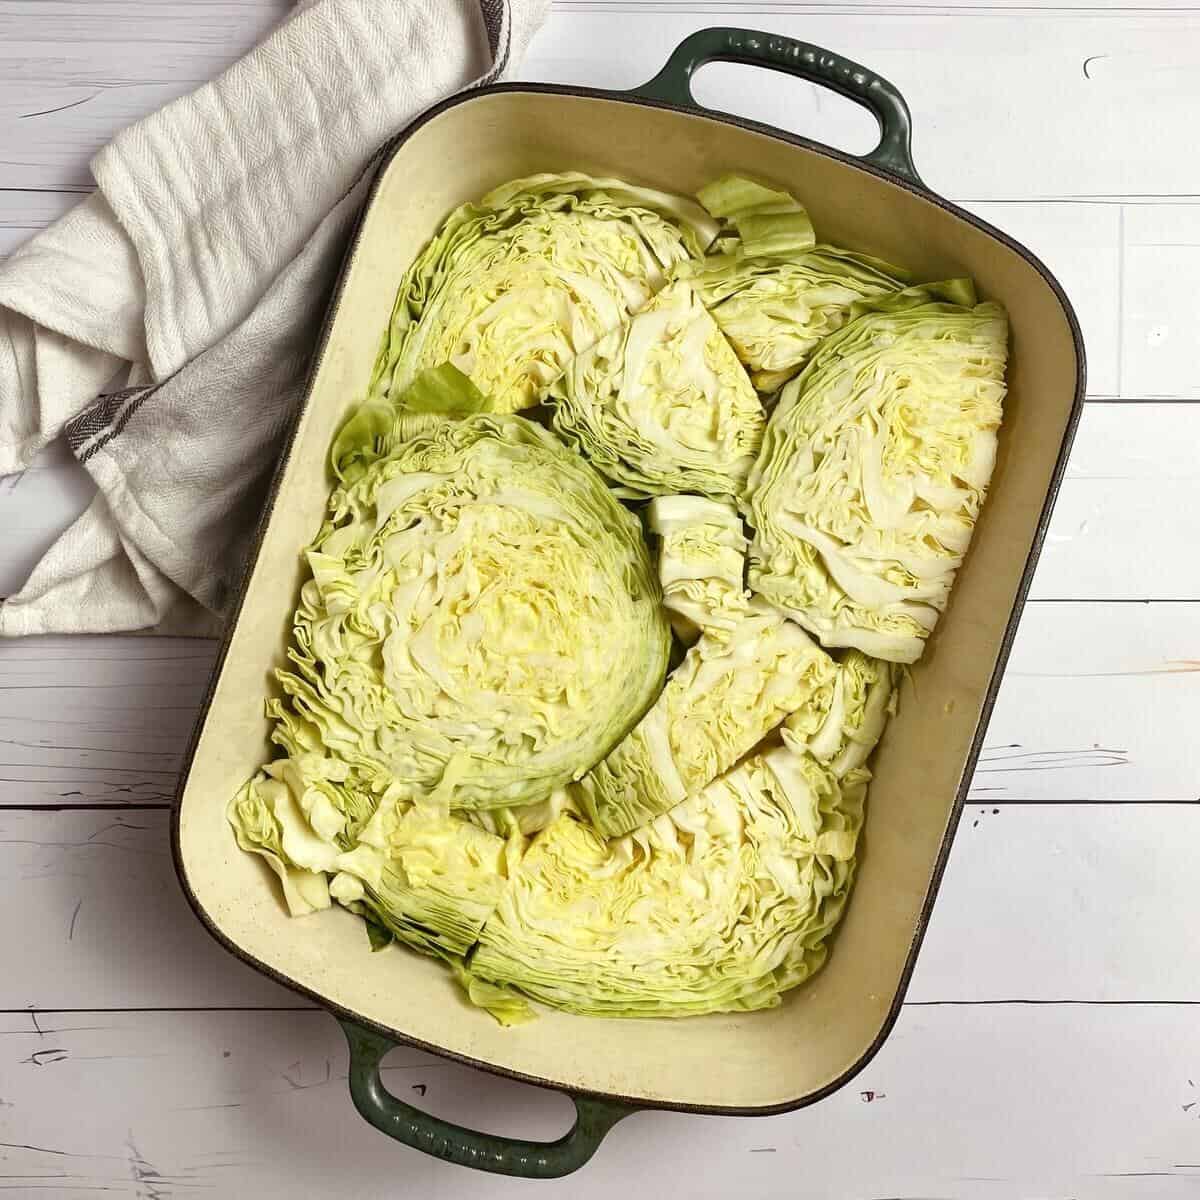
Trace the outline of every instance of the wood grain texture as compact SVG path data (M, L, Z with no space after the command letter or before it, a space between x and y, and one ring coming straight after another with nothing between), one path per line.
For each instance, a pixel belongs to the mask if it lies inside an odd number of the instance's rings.
M965 814L910 990L911 1001L964 1002L1002 1000L1099 1002L1164 1000L1200 1002L1200 959L1183 949L1193 946L1194 847L1200 837L1200 806L1011 806L971 804ZM306 1002L243 965L209 938L186 905L170 860L168 812L156 811L0 811L0 906L22 918L0 922L0 961L21 963L21 969L0 975L0 1009L308 1006ZM274 886L264 870L262 887Z
M523 77L627 89L652 76L685 33L712 23L760 26L835 50L894 81L913 109L917 166L931 187L951 197L970 200L1069 199L1197 193L1200 189L1193 160L1177 150L1190 142L1200 80L1193 68L1200 27L1196 11L1095 10L1065 14L1058 9L983 7L968 18L962 9L884 6L704 5L628 4L555 9L522 68ZM734 74L709 103L835 144L854 135L855 120L841 106L825 105L821 88L759 71L752 88ZM629 37L628 19L637 19L637 37Z
M769 1118L718 1119L667 1113L637 1113L613 1129L591 1165L567 1180L537 1184L538 1195L577 1200L668 1194L715 1200L738 1194L761 1200L933 1200L1010 1200L1029 1197L1090 1200L1177 1200L1197 1194L1197 1075L1200 1039L1194 1008L908 1007L882 1051L848 1087L814 1108ZM410 1196L444 1200L519 1200L534 1185L463 1171L394 1144L357 1118L346 1093L347 1053L341 1031L324 1013L74 1013L0 1015L0 1185L17 1195L89 1200L97 1193L146 1199L208 1194L266 1200L337 1196L365 1200ZM553 1139L569 1125L572 1110L561 1096L501 1080L412 1050L398 1050L384 1065L384 1081L397 1095L461 1122L507 1135ZM63 1120L66 1098L87 1120Z
M982 5L968 16L968 6L813 5L624 3L556 6L521 70L525 78L630 88L654 73L686 31L724 21L759 25L836 49L890 78L902 88L914 112L919 166L931 186L951 196L978 200L1191 194L1200 191L1190 156L1177 151L1191 142L1190 114L1200 97L1200 80L1192 68L1200 24L1194 11L1115 9L1062 10ZM87 185L87 157L118 128L214 74L275 23L281 4L198 4L193 27L187 5L73 2L38 4L39 19L31 23L24 5L10 4L0 13L0 117L8 130L0 164L4 186L54 188ZM761 73L752 90L732 82L712 101L836 142L857 120L824 104L819 88Z
M1200 292L1185 283L1200 269L1200 204L1130 205L1123 212L1122 354L1123 372L1120 387L1138 395L1200 399L1200 375L1195 352L1200 343Z
M1037 599L1122 599L1187 600L1200 598L1200 558L1184 548L1200 544L1200 506L1195 503L1200 472L1196 449L1200 444L1200 406L1140 404L1089 405L1081 422L1030 594Z
M901 1021L878 1057L850 1086L813 1110L753 1122L646 1113L622 1123L584 1174L539 1190L578 1197L682 1191L701 1200L737 1194L811 1200L1170 1200L1197 1195L1200 1167L1200 970L1192 921L1199 790L1194 732L1200 700L1199 409L1182 403L1089 406L925 945ZM0 1191L19 1196L355 1196L504 1197L528 1187L458 1171L393 1145L358 1121L345 1093L345 1047L333 1020L229 957L197 924L173 879L165 809L214 654L213 643L118 636L0 643L0 1010L0 1034ZM718 23L771 29L835 48L896 81L913 107L918 166L931 185L1023 241L1061 277L1078 310L1087 344L1091 397L1139 401L1200 399L1194 360L1200 325L1194 286L1200 230L1200 176L1189 148L1200 94L1200 14L1189 0L941 0L937 5L753 0L557 0L522 70L523 77L627 88L652 75L686 31ZM0 0L0 258L90 188L87 159L116 129L221 70L289 11L285 0ZM507 1134L554 1137L570 1119L564 1100L407 1050L388 1060L388 1086L448 1117ZM89 500L90 482L59 448L21 476L0 480L0 596L19 585L40 552ZM871 137L862 113L817 88L763 71L713 68L697 77L703 101L860 151Z
M1200 604L1080 604L1032 603L1024 615L970 795L980 802L1037 802L1140 801L1189 803L1200 798L1194 755L1194 717L1200 696ZM179 767L213 662L216 643L182 639L115 637L104 639L39 638L0 643L0 808L167 804L175 792Z
M63 215L76 203L84 198L85 192L47 191L28 189L0 189L0 259L4 258L34 234Z
M1189 502L1200 480L1200 463L1194 450L1200 445L1200 406L1152 403L1087 406L1032 590L1037 599L1125 599L1174 600L1200 598L1200 556L1181 552L1183 547L1200 544L1200 506ZM60 448L45 455L37 470L0 480L0 526L13 532L0 543L0 595L10 594L20 587L40 553L89 501L93 487L81 468Z

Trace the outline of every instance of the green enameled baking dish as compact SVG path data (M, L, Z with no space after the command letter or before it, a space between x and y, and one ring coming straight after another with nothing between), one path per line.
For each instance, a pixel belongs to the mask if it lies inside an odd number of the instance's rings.
M1064 467L1084 392L1084 360L1078 325L1063 292L1041 263L1013 240L927 190L912 166L908 107L890 83L834 54L784 37L733 29L707 29L686 38L654 80L631 93L512 83L464 93L434 108L399 136L383 164L341 276L304 404L279 467L253 559L198 729L173 821L177 874L198 916L227 950L336 1013L349 1033L353 1100L374 1126L409 1144L452 1161L515 1175L551 1177L577 1169L621 1116L642 1106L745 1115L777 1113L816 1101L851 1079L878 1049L895 1020L927 920ZM1012 317L1010 391L992 490L953 596L878 751L857 888L825 969L773 1011L676 1021L584 1019L549 1011L531 1025L507 1030L465 1003L440 965L411 953L368 954L357 919L337 908L296 922L288 918L259 860L239 851L224 818L228 798L270 753L262 702L283 656L301 576L299 551L319 525L329 488L325 463L332 435L365 386L401 273L449 210L514 177L566 168L622 176L660 188L689 193L724 170L739 169L775 182L802 198L823 238L905 264L927 279L970 273L983 296L1003 302ZM568 1136L545 1145L478 1134L422 1113L384 1091L378 1068L383 1053L398 1041L572 1094L580 1117ZM882 139L873 153L858 159L757 124L697 108L688 85L694 70L711 59L755 64L828 86L868 107L880 123Z

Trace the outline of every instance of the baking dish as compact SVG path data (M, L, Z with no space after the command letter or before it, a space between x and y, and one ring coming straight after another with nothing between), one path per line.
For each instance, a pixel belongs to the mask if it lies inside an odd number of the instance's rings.
M908 108L892 84L835 54L785 37L723 27L691 34L654 79L631 94L521 83L478 89L442 103L402 133L387 153L345 263L302 405L276 475L252 560L196 731L172 823L177 875L196 914L228 951L337 1014L349 1035L353 1102L372 1124L400 1140L451 1161L513 1175L555 1177L582 1166L617 1119L641 1107L747 1115L777 1113L816 1101L847 1082L876 1052L895 1021L932 904L1079 417L1085 365L1078 325L1061 288L1036 258L1008 237L928 191L912 166ZM983 296L1005 304L1012 322L1010 389L992 490L953 595L877 752L858 883L826 968L772 1011L681 1020L599 1020L545 1011L533 1025L507 1030L465 1002L441 965L408 952L368 953L359 920L338 908L297 921L288 918L260 860L239 851L224 816L229 797L271 753L261 704L284 653L302 573L299 551L320 524L329 486L325 461L332 436L365 387L401 273L451 208L517 176L570 169L620 176L668 190L688 192L732 168L778 183L803 199L822 238L904 264L926 279L970 273ZM382 1086L379 1060L397 1042L420 1047L497 1072L570 1092L579 1113L574 1129L557 1142L541 1144L470 1132L391 1097ZM881 126L881 142L860 159L763 126L696 107L688 86L695 69L714 59L763 66L832 88L869 108Z

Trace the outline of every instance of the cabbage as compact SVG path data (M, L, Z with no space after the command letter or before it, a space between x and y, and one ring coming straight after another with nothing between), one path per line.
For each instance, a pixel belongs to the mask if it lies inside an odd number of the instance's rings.
M661 689L671 639L638 521L615 500L595 471L543 429L519 417L479 415L455 421L428 416L414 420L412 435L331 498L328 518L306 555L312 578L303 584L289 656L294 668L278 673L290 712L327 756L342 764L359 790L377 798L396 780L409 801L437 792L454 809L536 804L600 759L635 724Z
M723 176L690 199L569 172L517 180L454 212L404 275L368 392L339 430L329 456L336 483L323 526L310 546L280 696L266 703L278 756L242 787L227 808L238 845L266 861L296 917L339 905L361 918L373 951L398 942L448 964L468 1000L506 1025L531 1020L533 999L571 1012L611 1016L678 1016L768 1008L819 968L851 887L873 751L896 704L901 662L915 660L948 594L990 479L1001 409L1007 330L1000 308L977 304L969 280L905 289L898 271L870 258L818 244L805 208L787 193L741 176ZM759 395L787 382L767 423ZM511 414L536 404L539 424Z
M393 403L366 401L355 407L336 435L330 453L330 465L335 478L348 485L360 478L372 463L390 454L417 432L434 427L438 417L459 417L490 411L490 402L461 371L447 363L439 367L424 369Z
M259 854L279 878L285 902L291 916L300 916L328 908L331 900L324 871L299 867L291 858L287 850L294 850L304 856L304 848L314 838L286 784L276 779L261 775L243 785L231 802L227 814L240 847L245 851ZM288 837L288 849L284 848L285 831Z
M658 497L647 508L648 527L660 538L659 573L663 594L663 604L676 635L688 645L705 632L715 642L726 641L748 609L749 593L743 587L747 544L740 515L732 504L688 495Z
M833 690L822 693L822 704L799 710L785 719L780 731L783 742L795 750L809 753L840 778L864 766L882 735L887 719L896 712L900 667L870 657L852 649L839 661Z
M587 825L566 814L535 839L514 874L468 963L471 976L521 990L535 999L569 1012L613 1017L672 1016L760 1009L778 1005L782 992L806 980L826 959L825 941L842 912L853 877L856 840L863 821L865 771L839 779L810 756L781 746L754 756L635 833L608 843Z
M519 857L520 847L434 806L401 804L396 789L383 800L353 849L337 856L329 869L336 871L329 888L332 897L347 906L361 905L377 922L410 947L442 957L462 956L471 948L504 892L511 858Z
M682 268L750 374L754 386L762 393L774 392L796 374L821 341L844 324L854 303L882 296L902 288L896 269L877 260L823 244L787 259L748 257L738 250L729 250Z
M832 660L797 626L760 602L754 602L725 642L702 636L672 674L657 701L629 736L580 780L575 789L580 807L601 835L620 836L647 822L697 792L737 762L789 714L811 702L818 693L833 686L835 670Z
M724 219L733 226L717 239L706 258L679 263L674 276L688 279L749 372L756 390L771 394L796 374L821 340L843 325L853 304L900 290L904 273L882 261L827 245L817 245L807 213L791 195L737 176L726 176L698 192L701 203L715 217Z
M760 445L765 420L759 399L727 341L687 283L678 281L661 290L636 316L572 362L549 392L555 430L615 483L627 498L696 491L711 496L740 495Z
M776 190L742 176L726 175L705 186L697 194L698 200L713 217L726 221L735 230L741 253L746 257L776 257L792 255L808 250L816 243L811 221L804 207L788 193Z
M749 518L755 532L750 551L749 585L831 647L854 647L882 659L915 662L944 607L982 505L995 460L1006 364L1007 324L1003 310L993 303L975 305L969 281L953 281L940 288L913 289L857 308L855 318L825 341L802 374L785 387L770 421L750 482Z
M693 201L614 180L569 173L520 179L454 211L405 273L372 375L368 400L375 402L398 398L424 370L448 363L465 374L500 413L532 406L572 359L639 309L665 281L665 273L680 261L703 254L718 227Z

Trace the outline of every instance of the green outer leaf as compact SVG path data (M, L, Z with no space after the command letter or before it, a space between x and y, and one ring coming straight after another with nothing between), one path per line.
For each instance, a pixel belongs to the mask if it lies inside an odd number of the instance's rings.
M701 189L697 195L704 207L715 217L726 219L734 225L740 240L740 253L747 258L797 255L812 248L816 241L812 223L805 208L790 194L772 189L742 176L726 175Z
M489 410L489 401L462 372L448 362L439 366L420 371L395 404L368 401L358 406L343 425L334 440L330 456L333 473L342 483L349 484L362 477L369 465L391 452L403 439L419 429L430 427L429 416L460 417Z
M401 406L411 411L459 417L489 411L489 401L465 374L448 362L420 371L401 397Z
M364 923L370 948L373 953L385 949L393 943L395 937L391 930L381 924L372 916L364 916Z

